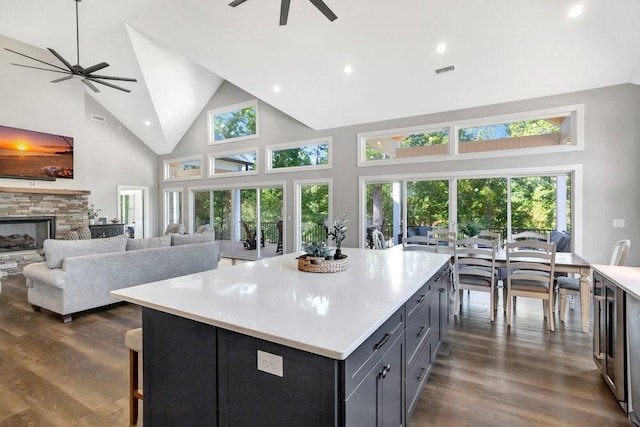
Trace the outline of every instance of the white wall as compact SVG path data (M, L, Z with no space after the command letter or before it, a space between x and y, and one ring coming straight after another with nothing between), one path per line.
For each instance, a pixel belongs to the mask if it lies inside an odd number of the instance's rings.
M110 218L117 216L117 185L149 186L151 207L157 205L157 156L117 121L93 99L85 93L84 85L75 79L55 84L50 83L58 74L9 65L11 62L26 64L33 62L6 51L5 47L48 61L51 55L41 49L0 36L0 125L74 137L74 179L58 179L54 181L35 181L0 178L0 187L31 188L33 182L39 188L91 190L90 201L103 210L101 215ZM150 216L151 230L157 230L157 213L154 209ZM91 120L91 113L106 117L106 122L102 123ZM122 93L124 103L127 95Z
M160 166L163 159L203 154L206 162L206 153L232 150L259 145L260 152L259 176L208 179L191 181L162 183L162 176L158 175L161 189L168 187L182 187L186 197L189 186L198 186L283 180L287 183L287 215L293 215L293 180L333 177L333 216L337 219L344 211L353 221L358 217L358 178L362 176L476 170L575 164L583 164L584 187L583 202L583 256L592 263L607 263L614 243L621 238L631 238L632 244L628 265L640 265L640 173L637 164L640 159L640 87L632 84L503 104L327 130L315 131L263 102L259 103L259 138L235 143L220 144L214 147L207 146L206 111L255 98L226 81L195 121L173 153L160 158ZM389 129L565 106L576 104L585 104L585 132L586 146L583 152L560 153L551 155L525 156L481 160L472 160L357 168L356 133L385 129ZM264 145L318 138L327 135L333 136L333 170L326 170L264 175ZM358 234L354 226L343 245L358 246ZM612 228L613 218L626 219L626 228ZM292 222L287 222L289 229L287 247L292 248ZM162 212L161 190L157 206Z

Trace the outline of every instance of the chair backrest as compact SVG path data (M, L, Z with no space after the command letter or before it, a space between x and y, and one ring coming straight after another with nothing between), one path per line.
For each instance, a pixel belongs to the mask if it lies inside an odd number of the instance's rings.
M412 250L433 252L437 252L438 246L438 240L434 238L423 236L412 236L403 238L403 250L408 251Z
M502 237L500 233L493 232L486 230L482 230L484 231L480 231L477 237L483 239L487 239L492 240L496 243L496 247L498 248L502 247Z
M613 249L612 254L610 261L610 265L621 266L625 264L626 260L630 247L631 243L629 239L625 239L619 241L615 244Z
M533 240L545 242L550 243L550 234L544 234L528 231L524 231L526 232L516 233L511 235L511 242L516 242L520 240Z
M463 283L471 278L471 282L475 278L490 282L491 286L495 285L496 271L495 261L497 248L495 240L483 239L473 237L455 241L454 262L457 283Z
M506 243L507 277L510 282L512 275L516 276L520 280L531 280L541 282L549 282L551 291L554 287L550 285L553 281L555 265L555 244L544 242L537 240L523 240L519 241Z
M373 230L372 233L373 245L373 249L379 250L387 248L384 236L381 231L377 230Z
M436 238L440 240L451 239L451 241L455 241L457 233L455 231L451 231L447 229L441 228L436 228L428 231L428 237L431 237Z

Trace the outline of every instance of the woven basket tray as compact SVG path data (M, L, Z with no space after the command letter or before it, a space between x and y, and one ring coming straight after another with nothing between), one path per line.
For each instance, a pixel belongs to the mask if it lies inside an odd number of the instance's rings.
M298 258L298 269L305 272L320 273L332 273L339 272L347 270L348 266L348 259L346 255L342 259L336 260L327 260L319 259L319 264L313 264L310 259ZM313 259L315 262L316 258Z

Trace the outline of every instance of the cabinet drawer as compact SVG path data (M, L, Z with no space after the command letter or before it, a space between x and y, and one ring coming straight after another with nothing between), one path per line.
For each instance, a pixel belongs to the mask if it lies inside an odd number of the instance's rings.
M397 311L344 361L345 382L345 398L347 398L354 389L362 380L374 365L387 350L404 332L404 306Z
M426 305L406 328L406 358L408 366L412 364L419 353L422 346L433 332L431 325L431 311L433 306L429 303L432 298L437 298L437 294L431 293L424 305Z
M432 278L423 285L421 289L412 296L405 304L406 316L406 320L407 324L411 323L413 320L425 306L427 300L431 292L432 285L436 280ZM439 274L435 275L438 276Z
M431 352L430 345L427 341L426 345L422 346L422 350L418 354L413 365L407 368L405 385L406 393L406 408L407 420L409 419L421 394L424 385L431 372Z

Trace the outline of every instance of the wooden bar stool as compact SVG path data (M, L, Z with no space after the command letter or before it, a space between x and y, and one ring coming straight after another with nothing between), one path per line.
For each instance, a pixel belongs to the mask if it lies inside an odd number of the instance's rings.
M142 352L142 328L138 328L127 331L125 335L125 344L129 349L130 368L129 383L130 417L130 424L137 424L138 416L138 400L143 401L143 390L139 386L139 358L138 354Z

